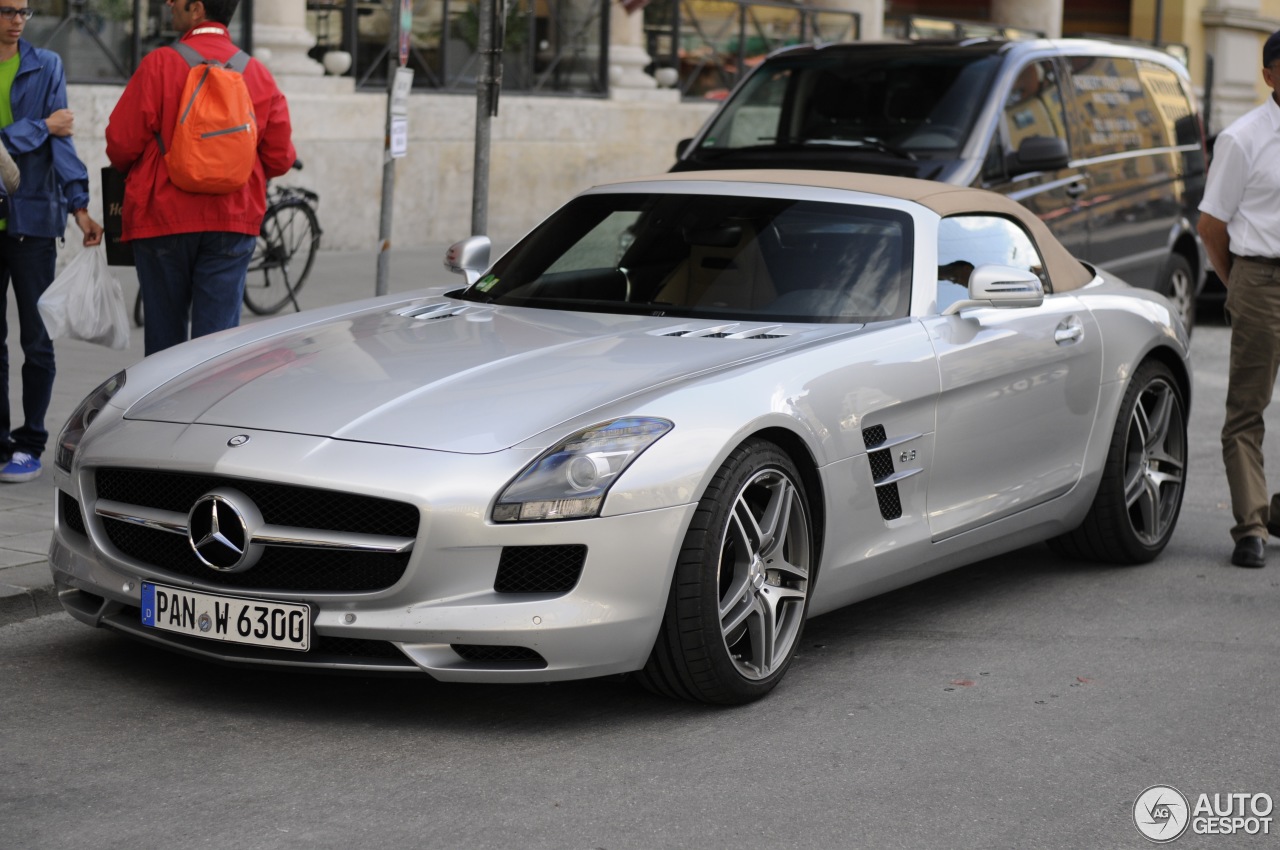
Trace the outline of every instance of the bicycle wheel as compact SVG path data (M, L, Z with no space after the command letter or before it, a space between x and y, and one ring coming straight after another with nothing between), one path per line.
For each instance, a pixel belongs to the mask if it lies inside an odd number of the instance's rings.
M305 201L295 200L272 205L266 213L248 270L243 302L255 315L273 315L290 302L299 310L296 298L313 264L320 237L320 229L315 213Z

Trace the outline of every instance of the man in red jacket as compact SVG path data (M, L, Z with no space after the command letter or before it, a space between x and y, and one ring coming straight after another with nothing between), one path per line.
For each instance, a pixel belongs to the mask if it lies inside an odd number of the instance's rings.
M145 313L145 352L149 355L193 338L238 325L247 269L266 208L266 180L286 173L295 160L287 102L266 67L252 58L242 74L252 100L258 135L258 160L245 186L226 195L185 192L170 181L160 143L169 151L190 66L175 48L154 49L141 61L113 111L106 131L107 155L113 166L126 174L122 239L132 242ZM227 28L239 0L167 0L181 41L206 58L226 63L237 51Z

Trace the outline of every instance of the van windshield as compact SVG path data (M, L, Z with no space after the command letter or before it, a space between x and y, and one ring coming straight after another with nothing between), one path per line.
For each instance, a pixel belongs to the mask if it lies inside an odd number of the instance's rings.
M807 150L822 156L834 148L850 154L899 160L957 158L986 99L1001 60L1000 56L967 48L937 47L926 49L910 45L847 51L828 50L775 57L755 72L718 115L690 158L707 162L731 157L734 152L786 151L790 157Z

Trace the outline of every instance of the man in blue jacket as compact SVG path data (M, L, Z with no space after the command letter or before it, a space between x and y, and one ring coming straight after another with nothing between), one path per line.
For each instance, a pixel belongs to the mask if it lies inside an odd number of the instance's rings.
M7 328L3 304L0 308L0 482L14 483L32 480L42 472L40 458L49 437L43 420L49 406L55 374L54 349L37 308L38 299L54 280L56 268L56 241L64 236L69 210L83 234L86 248L101 243L103 228L88 215L88 174L72 143L73 115L67 108L65 73L59 55L36 48L21 38L32 12L26 0L0 0L0 140L19 166L20 183L8 200L6 219L0 223L0 288L7 290L11 278L19 317L20 340L23 353L22 386L23 425L11 430Z

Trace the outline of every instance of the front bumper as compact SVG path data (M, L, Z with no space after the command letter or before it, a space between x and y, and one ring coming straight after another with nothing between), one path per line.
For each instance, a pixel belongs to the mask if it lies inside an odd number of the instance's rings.
M131 422L83 446L74 474L54 473L60 495L49 562L63 607L79 621L119 631L185 653L229 664L377 673L426 673L440 680L487 682L552 681L636 671L645 663L664 613L673 566L695 505L689 504L625 515L558 523L496 524L487 521L490 500L528 460L527 454L459 455L220 427ZM225 586L221 573L175 572L120 551L97 510L96 471L107 468L158 468L167 473L213 477L227 487L260 480L387 499L413 504L422 516L404 574L388 587L356 592ZM306 654L242 646L158 631L141 625L139 610L142 581L210 592L311 604L315 644ZM494 588L504 551L514 547L586 547L577 582L563 592L504 592ZM227 448L230 436L249 435L245 450Z

